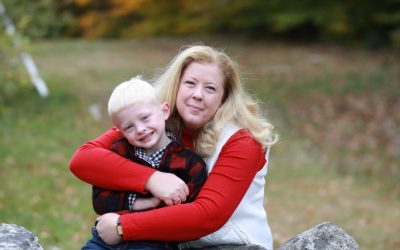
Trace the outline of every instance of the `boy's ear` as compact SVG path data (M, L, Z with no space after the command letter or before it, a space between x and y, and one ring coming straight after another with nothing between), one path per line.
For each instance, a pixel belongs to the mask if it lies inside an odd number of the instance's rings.
M167 102L163 102L161 106L165 121L166 120L169 118L170 114L170 108L168 103Z

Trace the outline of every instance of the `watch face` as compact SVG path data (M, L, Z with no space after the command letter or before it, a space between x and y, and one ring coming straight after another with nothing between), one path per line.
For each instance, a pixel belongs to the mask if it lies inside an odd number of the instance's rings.
M120 236L122 236L123 232L122 234L122 226L121 225L117 225L117 231Z

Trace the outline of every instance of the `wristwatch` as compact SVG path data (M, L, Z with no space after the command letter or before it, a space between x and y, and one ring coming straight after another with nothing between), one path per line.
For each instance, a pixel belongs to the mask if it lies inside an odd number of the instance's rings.
M122 227L120 223L120 217L118 217L116 228L118 234L121 238L123 236L123 232Z

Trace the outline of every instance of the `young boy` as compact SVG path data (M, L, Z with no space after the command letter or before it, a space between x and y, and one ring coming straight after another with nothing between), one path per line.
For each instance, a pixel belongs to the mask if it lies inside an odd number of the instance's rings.
M173 173L185 181L189 188L189 193L186 202L193 201L199 192L207 177L206 165L200 156L182 146L173 134L165 130L165 122L170 114L169 105L159 100L153 87L148 83L136 77L117 86L112 93L108 103L108 111L113 123L123 136L113 142L111 150L140 164L155 168L160 171ZM146 196L133 192L113 190L107 190L93 186L93 207L98 215L110 212L124 213L152 209L163 205L159 199L150 195ZM107 245L97 234L93 227L93 236L82 249L121 249L117 247L129 247L129 249L172 249L172 244L153 241L126 241L114 246Z

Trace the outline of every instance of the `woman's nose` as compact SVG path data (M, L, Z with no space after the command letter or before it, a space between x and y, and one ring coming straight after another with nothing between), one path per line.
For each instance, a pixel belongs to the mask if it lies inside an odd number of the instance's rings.
M193 98L198 100L202 100L203 98L203 89L199 86L195 88L193 94Z

